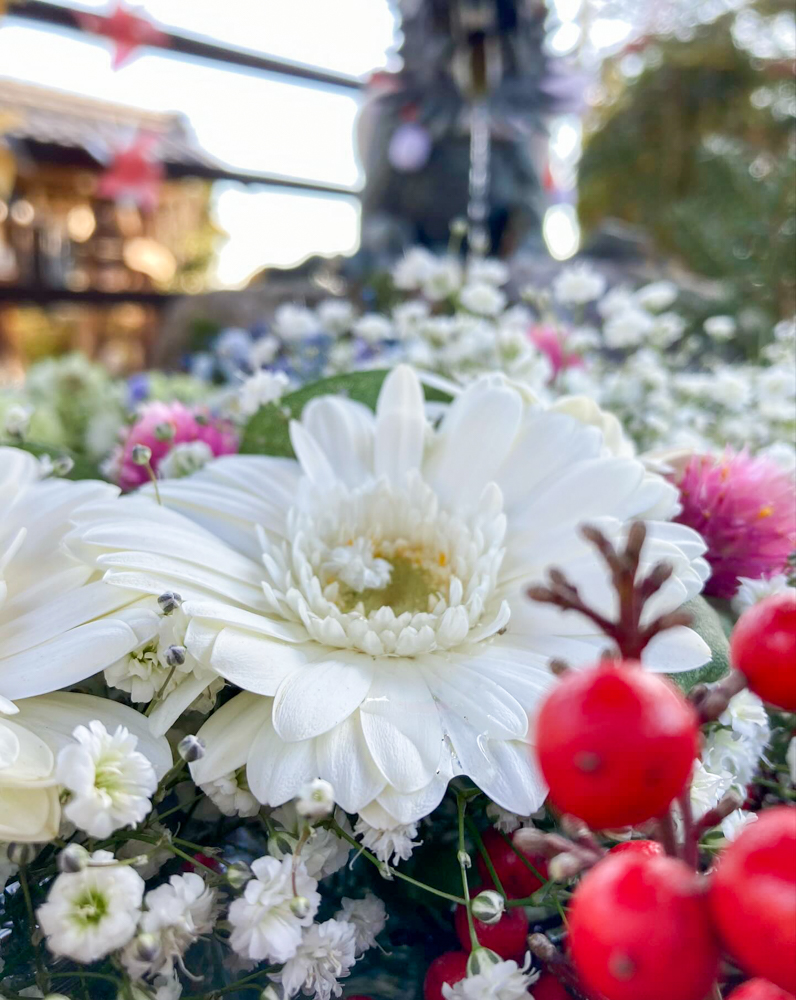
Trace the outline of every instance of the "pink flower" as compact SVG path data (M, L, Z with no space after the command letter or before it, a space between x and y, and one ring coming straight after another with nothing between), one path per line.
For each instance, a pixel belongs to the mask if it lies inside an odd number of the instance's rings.
M151 450L151 465L156 474L160 464L175 446L199 441L206 444L214 456L235 453L238 447L237 435L229 422L211 416L209 412L201 408L189 408L178 402L167 403L156 401L147 404L141 408L139 417L131 428L121 448L118 464L118 482L123 490L129 491L149 481L148 468L133 463L132 452L135 445L144 445ZM174 434L165 438L160 431L168 427L172 428Z
M752 458L744 451L737 454L728 449L722 457L693 456L676 482L681 492L682 511L677 520L693 528L702 535L708 546L707 559L713 571L705 589L706 594L730 599L738 589L738 577L758 579L775 575L784 569L788 555L796 548L796 486L793 476L767 457Z
M566 335L553 326L544 324L536 324L529 329L529 336L534 345L548 357L553 369L553 377L551 381L563 370L573 367L581 367L584 363L582 358L579 354L566 352Z

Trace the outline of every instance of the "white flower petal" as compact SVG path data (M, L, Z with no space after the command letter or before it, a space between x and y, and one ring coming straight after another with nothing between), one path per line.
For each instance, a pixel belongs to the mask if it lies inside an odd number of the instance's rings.
M375 435L374 460L374 470L377 477L384 476L397 487L402 485L408 472L419 468L422 462L426 428L423 391L415 372L406 365L400 365L387 376L378 399Z
M317 739L317 752L320 775L331 783L335 790L336 799L341 808L348 812L354 813L378 795L386 784L386 780L372 759L362 731L360 713L356 712Z
M373 673L371 658L356 653L346 654L342 651L324 659L310 663L291 673L284 679L276 693L273 711L273 724L280 738L289 742L311 738L326 732L349 717L360 705L370 689Z
M244 691L232 699L211 715L196 735L206 743L205 755L191 765L191 772L194 782L198 785L206 784L240 768L246 763L257 734L262 726L270 719L271 701Z

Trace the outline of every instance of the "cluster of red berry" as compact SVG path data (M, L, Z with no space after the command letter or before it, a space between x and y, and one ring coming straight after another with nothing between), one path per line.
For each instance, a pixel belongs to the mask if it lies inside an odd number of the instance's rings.
M567 958L577 977L577 995L596 1000L698 1000L716 995L722 952L752 978L731 993L732 1000L794 1000L796 993L796 807L782 806L765 811L724 850L712 873L700 873L696 832L692 847L646 840L623 843L597 859L578 884L568 909ZM555 808L596 830L617 829L667 818L676 799L690 811L688 782L699 747L699 724L706 717L666 679L645 672L635 660L605 661L586 671L567 671L541 708L536 727L536 752ZM735 670L724 688L728 693L746 686L776 708L796 712L796 592L790 590L755 605L741 617L730 640ZM484 835L484 846L507 900L525 898L542 885L505 837L493 830ZM506 959L521 959L527 947L528 921L521 906L506 909L497 924L475 923L479 943ZM443 954L429 968L425 986L425 1000L442 1000L442 984L464 979L470 942L465 907L459 906L454 920L463 951ZM561 1000L572 996L558 978L548 974L530 989L535 1000ZM547 877L546 857L531 857L530 861L542 877ZM480 875L488 885L494 882L486 864L479 858Z

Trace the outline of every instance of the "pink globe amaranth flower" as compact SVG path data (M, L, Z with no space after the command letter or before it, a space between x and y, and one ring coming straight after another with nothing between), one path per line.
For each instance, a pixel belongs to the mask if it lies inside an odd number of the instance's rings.
M530 339L539 350L546 355L550 362L553 370L553 380L563 370L573 367L582 367L584 363L583 359L579 354L566 351L566 335L553 326L545 324L536 324L531 327L528 334Z
M236 453L238 448L238 439L231 423L213 416L207 410L200 408L189 408L178 402L167 403L156 401L147 404L141 408L138 418L129 431L122 447L119 464L118 483L123 491L129 491L149 481L149 474L146 467L135 464L132 459L133 448L137 445L144 445L152 451L151 465L156 474L160 463L175 445L197 441L207 444L214 456ZM173 429L173 438L161 441L156 432L157 428L169 424Z
M792 475L767 457L750 457L746 451L737 454L728 449L722 457L700 455L692 457L676 481L681 493L682 511L676 520L693 528L702 535L708 547L706 557L713 570L705 588L705 594L730 599L738 589L738 577L757 579L777 574L785 568L788 556L796 547L796 483Z

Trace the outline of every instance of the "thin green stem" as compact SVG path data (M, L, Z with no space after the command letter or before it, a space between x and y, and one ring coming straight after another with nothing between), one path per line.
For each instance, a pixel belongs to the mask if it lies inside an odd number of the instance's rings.
M356 839L345 831L334 819L326 824L338 837L346 841L368 860L381 870L386 870L388 874L436 896L457 904L464 904L465 899L435 888L408 876L382 862L374 855L360 844Z
M153 485L157 503L162 507L162 500L160 494L156 475L151 465L151 461L147 461L145 467Z
M113 983L117 990L120 988L120 980L116 977L106 974L101 973L78 971L74 971L59 973L49 973L50 979L65 979L72 978L102 980Z
M269 974L277 968L276 966L270 966L265 969L259 970L227 986L212 990L211 995L215 997L241 989L254 989L261 990L262 986L252 981L263 975ZM207 1000L207 993L202 994L196 994L183 997L182 1000Z
M507 902L508 896L501 882L491 859L484 845L480 834L473 820L468 816L466 819L466 825L488 870L494 885Z
M166 818L177 812L184 810L187 810L196 803L200 801L204 798L204 794L199 794L194 798L183 804L181 803L172 807L164 812L153 816L153 820L156 822L161 822Z
M472 951L480 947L476 931L472 911L472 903L470 898L466 864L467 853L465 847L464 827L465 821L466 800L461 793L457 793L458 839L458 858L463 887L464 901Z
M31 938L33 938L37 924L27 876L26 866L21 865L19 869L19 880L24 899L30 928ZM34 957L36 968L36 983L45 995L48 991L47 975L42 962L38 946L34 945Z

